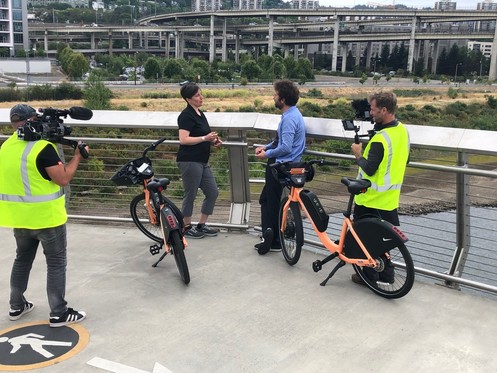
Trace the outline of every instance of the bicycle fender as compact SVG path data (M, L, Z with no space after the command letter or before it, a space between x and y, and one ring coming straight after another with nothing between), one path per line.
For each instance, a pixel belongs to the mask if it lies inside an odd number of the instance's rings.
M363 218L353 223L354 230L358 236L370 253L372 257L377 257L394 248L408 241L408 239L399 228L384 220L374 217L370 218ZM350 258L359 258L366 259L362 250L350 231L348 231L345 238L344 249L345 254Z
M170 208L166 204L161 210L160 214L161 218L161 224L163 228L165 241L168 242L170 237L170 232L177 230L180 230L182 225L180 223Z

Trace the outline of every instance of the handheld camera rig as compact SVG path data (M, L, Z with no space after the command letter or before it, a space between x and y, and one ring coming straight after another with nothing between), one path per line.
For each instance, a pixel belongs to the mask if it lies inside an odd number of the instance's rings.
M370 116L370 112L371 108L369 103L366 98L361 100L352 100L352 106L356 113L355 119L363 121L370 121L370 123L374 124L374 119ZM359 145L359 139L362 137L368 137L370 140L376 133L374 129L368 130L368 134L360 135L358 134L360 127L355 125L352 119L343 119L342 124L345 131L355 131L354 142Z
M93 112L89 109L82 107L72 107L66 110L51 108L44 108L38 109L39 114L35 119L29 120L23 125L17 128L17 132L18 138L27 141L31 141L46 140L53 143L58 143L70 146L74 149L78 148L81 154L84 158L88 158L88 153L85 148L87 144L81 143L79 145L77 141L64 138L71 134L72 130L70 126L64 124L63 120L69 116L74 119L81 120L88 120L92 118Z

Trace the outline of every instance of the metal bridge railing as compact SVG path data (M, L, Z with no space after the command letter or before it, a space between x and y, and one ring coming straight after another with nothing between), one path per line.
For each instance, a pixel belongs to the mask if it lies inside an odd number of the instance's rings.
M454 288L475 289L497 295L497 244L497 152L493 149L497 139L496 132L413 126L408 126L411 136L412 152L401 196L401 228L409 238L408 247L413 257L419 278L437 278L444 284ZM177 146L176 113L148 113L126 112L121 114L96 112L97 123L77 123L78 126L98 127L95 137L78 137L91 145L90 158L81 164L79 171L71 184L68 210L71 219L130 223L129 204L133 196L141 192L139 187L118 187L110 181L111 176L127 161L139 157L145 147L158 138L169 134L171 138L149 155L157 176L170 178L172 182L166 193L181 207L182 185L175 160ZM265 141L279 121L279 116L248 113L207 113L209 122L218 124L212 127L221 132L226 142L222 149L212 151L210 163L221 191L214 213L209 219L209 224L228 229L257 229L260 225L259 194L263 186L264 164L252 156L254 143ZM330 215L329 232L334 235L338 233L348 197L345 187L340 182L340 177L357 175L357 169L349 152L351 136L341 131L339 121L316 118L306 118L308 141L307 158L336 158L341 166L317 169L315 179L305 187L315 192ZM310 250L323 250L309 229L305 231L306 248ZM199 192L193 218L198 217L202 196ZM155 115L167 124L145 126L140 123L159 123ZM339 139L346 146L330 146ZM66 157L70 158L72 149L65 149ZM344 155L330 149L343 149ZM0 140L7 138L8 131Z

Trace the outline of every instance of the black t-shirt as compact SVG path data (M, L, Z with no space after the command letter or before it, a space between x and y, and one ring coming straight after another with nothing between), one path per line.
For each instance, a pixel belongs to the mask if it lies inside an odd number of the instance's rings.
M203 112L200 111L201 116L197 114L194 108L189 105L179 114L178 121L177 120L179 129L189 131L191 137L200 137L209 134L211 130L206 117ZM180 145L176 160L179 162L194 162L207 163L210 155L210 142L205 141L198 144L192 145Z
M52 145L47 144L43 149L38 155L36 161L37 168L41 175L47 180L51 180L47 173L45 169L47 167L55 166L61 162L60 158L57 152Z

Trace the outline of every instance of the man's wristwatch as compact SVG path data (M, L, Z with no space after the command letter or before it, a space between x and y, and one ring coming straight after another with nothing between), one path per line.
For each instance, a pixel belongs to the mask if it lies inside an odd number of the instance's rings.
M202 136L201 138L202 142L205 142L205 136Z

